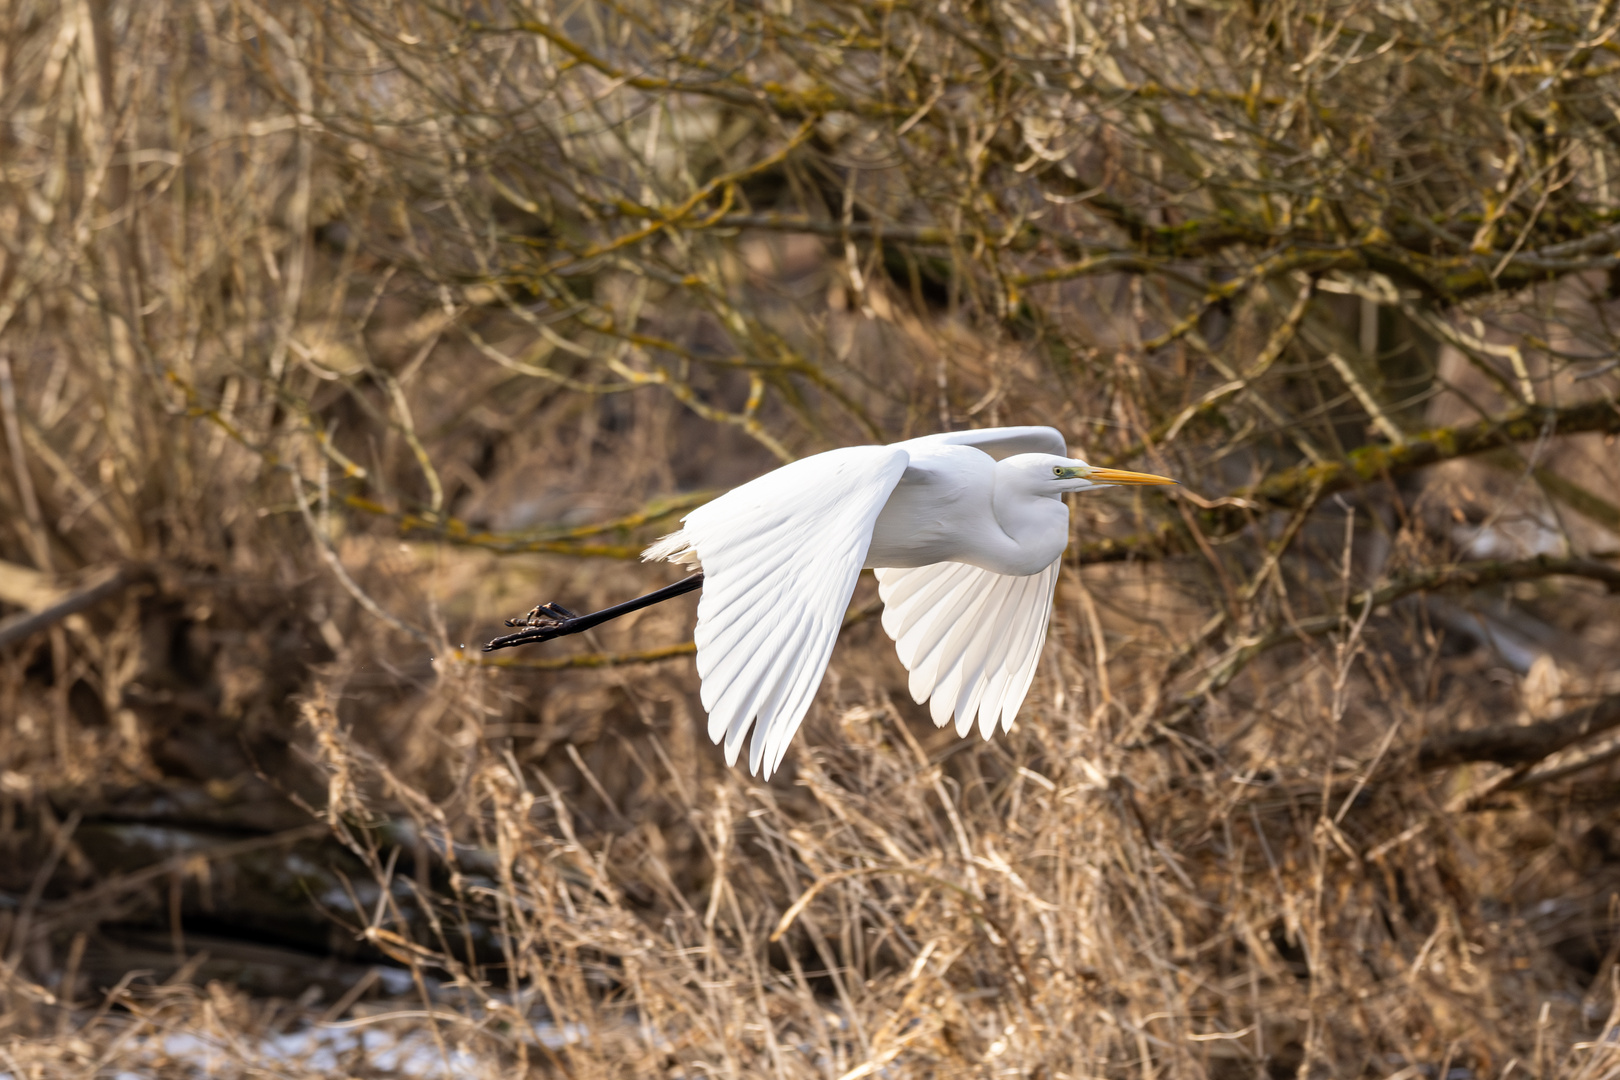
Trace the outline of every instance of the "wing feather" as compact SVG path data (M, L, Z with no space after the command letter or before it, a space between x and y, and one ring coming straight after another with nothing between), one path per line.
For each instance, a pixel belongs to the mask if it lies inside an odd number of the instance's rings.
M935 651L940 671L930 701L930 713L937 726L943 726L955 715L958 734L965 735L972 722L972 715L959 711L974 688L974 663L981 646L988 644L989 638L982 630L992 607L999 599L999 590L982 588L979 581L971 579L963 588L967 602L961 616L949 620L948 630Z
M991 428L939 433L920 437L897 446L956 445L971 446L981 450L996 460L1024 453L1044 453L1068 457L1066 439L1054 428L1043 426L1019 426Z
M949 671L949 657L944 648L948 634L955 622L965 618L973 600L970 582L959 582L933 610L939 625L924 625L916 629L921 640L914 645L918 657L909 689L915 702L923 703L935 692Z
M965 734L977 723L986 739L999 727L1009 728L1029 689L1045 639L1060 562L1056 560L1041 573L1024 577L1003 575L962 563L940 563L914 568L883 568L876 571L885 608L882 625L896 643L897 653L911 674L910 691L917 702L929 701L931 718L941 727L954 717L959 734Z
M885 596L885 629L896 642L902 661L913 673L912 697L918 703L925 701L938 681L940 663L943 658L941 647L954 628L961 622L976 597L973 567L958 563L942 563L916 569L937 571L932 587L917 590L908 601L891 601ZM888 611L892 602L896 611L894 628L890 628ZM912 612L929 612L929 618L907 617ZM885 573L905 573L899 570Z
M960 661L963 671L962 688L955 705L959 732L964 735L970 730L984 703L990 684L1004 659L1011 638L1007 633L987 634L980 632L969 642ZM1003 627L1017 618L1027 584L1027 578L1019 578L1010 589L989 590L981 610L981 620L983 624ZM981 723L981 730L987 737L992 729L986 730Z
M1008 668L1009 658L1018 647L1020 656L1026 647L1023 634L1033 615L1029 607L1038 601L1038 576L1022 578L1015 595L1009 597L1008 603L1011 616L1019 625L1018 632L1001 635L995 651L986 666L988 674L983 683L983 695L977 703L981 735L987 739L994 733L1002 711L1004 693L1012 673Z
M850 447L801 459L735 489L685 516L681 530L656 542L643 557L700 563L705 576L695 635L702 701L709 714L710 739L722 745L729 764L736 763L745 736L751 731L750 770L768 778L781 761L819 686L870 544L874 523L910 460L899 445Z
M1001 726L1004 730L1008 730L1032 683L1047 633L1060 563L1055 562L1041 576L1041 581L1032 586L1041 600L1029 605L1030 617L1022 635L1023 653L1022 665L1011 678L1002 700ZM1009 671L1015 670L1009 664Z
M798 666L793 685L784 696L780 708L781 715L802 717L807 711L817 689L837 638L837 627L832 627L811 635L812 643L819 642L819 649ZM750 767L755 768L763 765L767 777L778 768L797 726L778 724L769 732L763 745L757 743L751 748Z
M806 617L801 610L771 624L765 633L745 639L724 656L710 674L702 677L702 692L705 708L709 710L711 739L719 744L723 733L728 762L734 764L741 739L748 729L747 721L756 715L758 705L774 688L785 665L794 659L791 649Z
M955 657L949 691L935 694L934 705L941 709L947 720L954 711L957 733L963 737L972 729L980 700L991 677L988 667L989 655L999 643L1007 641L1012 624L1023 614L1011 605L1022 596L1027 579L1021 577L1006 578L997 588L980 588L981 599L970 618L957 628L943 650L946 655Z

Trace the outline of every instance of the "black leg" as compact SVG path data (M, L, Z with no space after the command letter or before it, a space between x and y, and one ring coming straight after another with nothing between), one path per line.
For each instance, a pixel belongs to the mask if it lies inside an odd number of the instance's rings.
M697 589L703 584L704 574L698 573L659 590L593 613L578 615L552 602L534 607L522 620L508 620L506 625L524 627L519 632L496 638L483 646L486 651L545 641L558 637L578 633L611 620Z

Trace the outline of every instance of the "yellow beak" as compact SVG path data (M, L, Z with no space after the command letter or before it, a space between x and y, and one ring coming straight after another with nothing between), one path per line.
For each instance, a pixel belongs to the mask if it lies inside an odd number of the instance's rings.
M1140 485L1158 485L1179 484L1177 480L1153 474L1105 468L1093 468L1086 474L1086 478L1096 483Z

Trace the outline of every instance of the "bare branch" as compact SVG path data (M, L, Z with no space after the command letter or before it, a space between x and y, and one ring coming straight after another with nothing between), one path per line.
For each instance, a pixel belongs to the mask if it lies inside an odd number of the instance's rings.
M1620 404L1601 398L1574 405L1552 408L1527 407L1464 426L1435 429L1415 434L1402 444L1376 443L1352 450L1344 461L1297 466L1267 478L1242 494L1278 506L1294 506L1319 484L1323 495L1386 477L1398 477L1438 463L1552 435L1586 432L1620 433Z
M49 628L69 616L85 610L108 598L150 578L149 573L140 567L120 567L89 576L90 580L39 611L16 615L0 621L0 649L42 630Z
M1526 725L1507 725L1449 733L1426 738L1418 749L1417 761L1420 768L1433 770L1473 761L1488 761L1509 766L1522 766L1536 763L1559 751L1591 736L1620 727L1620 695L1613 695L1554 719Z

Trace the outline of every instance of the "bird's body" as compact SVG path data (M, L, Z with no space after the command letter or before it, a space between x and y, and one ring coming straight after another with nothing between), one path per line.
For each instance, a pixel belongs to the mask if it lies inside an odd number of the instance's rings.
M907 466L875 520L865 566L869 568L914 568L942 562L963 562L1001 574L1021 576L1039 573L1060 556L1068 541L1068 508L1055 491L1050 497L1023 497L1028 485L1020 485L1010 457L998 461L977 447L943 442L927 437L895 445L908 454ZM1037 459L1064 455L1034 454Z
M709 733L733 764L751 727L750 770L773 773L818 688L861 568L874 568L885 607L883 624L910 676L910 693L941 726L953 717L963 735L977 722L984 737L1010 725L1030 685L1045 635L1060 559L1070 532L1064 493L1120 483L1173 483L1162 477L1097 468L1068 457L1063 437L1052 427L1015 427L938 434L884 446L847 447L801 459L744 484L685 516L682 529L653 544L643 556L702 566L704 577L696 634L702 703L709 713Z

